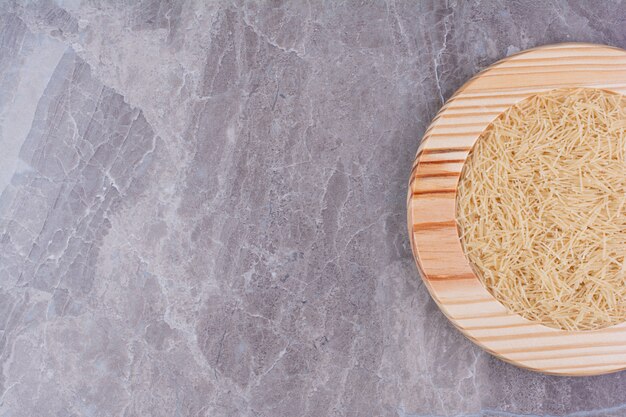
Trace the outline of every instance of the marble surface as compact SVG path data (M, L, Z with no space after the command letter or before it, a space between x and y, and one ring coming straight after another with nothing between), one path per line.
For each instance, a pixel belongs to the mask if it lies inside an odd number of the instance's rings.
M419 278L408 246L405 205L408 173L422 133L445 99L470 76L498 59L522 49L560 41L588 41L626 47L626 1L404 1L184 2L144 0L89 2L72 1L2 2L0 15L0 416L412 416L626 416L626 373L576 379L545 376L521 370L490 357L455 331L434 305Z

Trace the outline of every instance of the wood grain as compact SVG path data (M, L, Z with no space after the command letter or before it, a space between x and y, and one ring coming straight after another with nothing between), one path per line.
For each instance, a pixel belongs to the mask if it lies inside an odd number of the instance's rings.
M443 312L460 331L491 354L518 366L550 374L582 376L606 373L626 369L626 323L594 331L565 331L537 324L510 312L487 291L474 273L463 252L455 221L456 190L462 168L470 150L480 135L497 116L511 106L531 95L557 88L587 87L604 89L626 95L626 51L602 45L575 43L566 43L540 47L511 56L493 65L469 81L448 100L427 130L418 150L409 181L407 209L409 233L414 256L422 277L430 293Z

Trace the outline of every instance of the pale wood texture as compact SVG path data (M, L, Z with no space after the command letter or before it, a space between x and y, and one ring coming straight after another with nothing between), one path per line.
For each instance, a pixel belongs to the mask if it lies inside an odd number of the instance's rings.
M506 361L522 367L551 374L572 375L594 375L626 369L626 323L599 330L574 332L555 329L532 322L510 312L487 291L474 273L463 252L455 221L455 206L456 190L461 170L469 151L485 128L501 113L517 102L533 94L557 88L590 87L626 94L626 51L602 45L569 43L539 47L507 58L493 65L466 83L442 108L426 132L417 154L410 178L408 200L408 223L413 253L425 284L442 311L462 333L487 351Z

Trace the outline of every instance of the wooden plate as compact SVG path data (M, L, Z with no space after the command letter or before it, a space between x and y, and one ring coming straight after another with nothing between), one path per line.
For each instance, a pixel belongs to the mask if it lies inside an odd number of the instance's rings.
M594 331L568 331L551 328L528 320L509 311L488 292L474 273L463 252L455 221L455 206L456 190L462 168L470 150L481 134L497 116L511 106L533 94L557 88L587 87L604 89L626 95L626 51L608 46L578 43L566 43L546 46L522 52L498 62L468 81L442 108L426 132L418 150L410 178L408 198L408 228L415 260L430 294L444 313L461 332L488 352L515 365L544 373L564 375L594 375L626 369L626 323Z

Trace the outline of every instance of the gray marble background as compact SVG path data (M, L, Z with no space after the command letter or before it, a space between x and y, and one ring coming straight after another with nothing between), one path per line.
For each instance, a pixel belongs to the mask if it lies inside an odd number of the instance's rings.
M399 416L626 416L626 373L577 379L545 376L517 369L485 354L455 331L436 308L420 281L407 242L405 205L407 178L420 137L443 101L470 76L498 59L524 48L561 41L588 41L626 47L626 1L413 1L173 2L156 0L87 2L69 1L2 2L0 17L0 416Z

